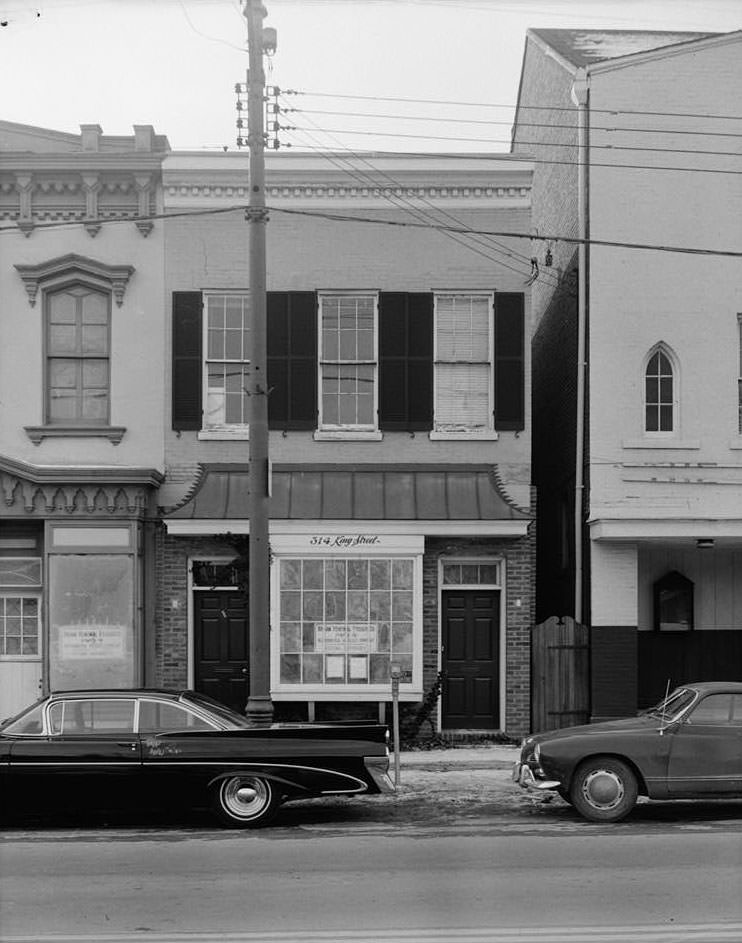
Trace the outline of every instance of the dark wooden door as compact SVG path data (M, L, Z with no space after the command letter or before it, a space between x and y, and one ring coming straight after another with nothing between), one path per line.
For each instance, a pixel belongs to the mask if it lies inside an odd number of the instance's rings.
M479 591L443 592L443 667L445 674L442 704L442 721L444 729L491 730L500 727L499 704L499 621L500 591Z
M589 629L570 617L554 617L532 627L531 636L531 722L533 731L549 730L589 723L590 713L589 678Z
M249 652L248 607L247 599L240 593L223 591L196 591L194 595L194 669L196 690L213 698L244 714L249 691L248 656Z

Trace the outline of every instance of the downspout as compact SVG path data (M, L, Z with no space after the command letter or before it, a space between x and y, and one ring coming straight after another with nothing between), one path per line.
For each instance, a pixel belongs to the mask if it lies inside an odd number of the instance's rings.
M588 297L589 233L589 112L589 78L585 69L578 69L571 92L572 99L578 108L578 239L578 294L577 339L576 414L575 490L574 526L575 552L574 617L579 624L583 621L583 595L584 573L583 550L583 521L585 482L584 461L586 413L585 405L586 393L586 347Z

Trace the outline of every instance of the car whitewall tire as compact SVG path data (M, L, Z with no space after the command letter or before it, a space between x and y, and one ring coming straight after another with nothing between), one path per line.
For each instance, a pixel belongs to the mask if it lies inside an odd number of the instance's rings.
M219 781L214 788L214 808L217 815L225 824L242 828L255 828L268 824L275 816L280 800L271 782L263 777L241 775L229 777Z

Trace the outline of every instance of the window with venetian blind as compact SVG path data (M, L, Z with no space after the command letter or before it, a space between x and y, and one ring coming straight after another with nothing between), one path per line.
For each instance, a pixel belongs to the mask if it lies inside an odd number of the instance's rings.
M435 297L434 429L438 432L487 432L493 430L493 340L492 336L493 316L493 295L488 293L476 294L440 294Z

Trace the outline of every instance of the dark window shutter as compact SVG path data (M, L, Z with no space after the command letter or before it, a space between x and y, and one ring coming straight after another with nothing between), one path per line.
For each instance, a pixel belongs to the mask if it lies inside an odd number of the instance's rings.
M200 430L202 426L202 314L203 305L201 292L193 291L173 292L172 301L172 428L176 430Z
M379 298L379 428L388 431L424 431L432 429L433 421L433 294L427 293L381 292Z
M316 429L317 423L317 301L315 292L267 292L267 373L270 392L268 403L268 421L270 429L293 430Z
M525 428L525 389L524 346L525 334L524 295L520 293L495 293L495 329L494 398L495 406L494 423L496 431L517 431Z

